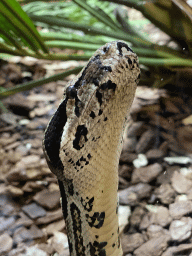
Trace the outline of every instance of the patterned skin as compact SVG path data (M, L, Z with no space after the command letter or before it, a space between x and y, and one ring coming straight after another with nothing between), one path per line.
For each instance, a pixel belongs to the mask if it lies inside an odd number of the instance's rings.
M67 228L70 253L71 256L118 256L122 255L122 251L119 239L117 207L118 203L117 193L118 187L118 164L121 150L122 138L124 128L134 96L140 73L137 56L128 46L124 41L113 41L105 45L97 50L86 66L75 79L69 82L64 92L64 98L53 117L50 121L46 130L43 144L46 160L51 170L57 177L61 192L63 213Z

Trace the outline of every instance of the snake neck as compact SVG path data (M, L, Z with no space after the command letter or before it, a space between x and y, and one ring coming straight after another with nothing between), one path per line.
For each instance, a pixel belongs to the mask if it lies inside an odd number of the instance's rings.
M106 155L99 162L99 157L91 161L91 167L84 168L83 172L82 181L78 182L78 186L74 185L77 183L69 179L65 179L59 182L62 200L62 205L67 229L70 254L72 256L94 256L98 255L103 256L118 256L122 255L122 251L119 238L118 217L118 197L117 193L118 185L118 169L117 162L114 155L110 156Z

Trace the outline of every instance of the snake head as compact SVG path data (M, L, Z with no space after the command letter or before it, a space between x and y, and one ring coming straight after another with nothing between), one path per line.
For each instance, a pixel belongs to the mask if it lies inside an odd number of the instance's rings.
M104 131L108 129L106 124L110 119L117 123L122 123L125 118L126 113L129 109L133 100L140 73L137 56L124 41L112 41L99 48L90 59L84 69L77 75L75 79L71 80L64 90L64 98L54 115L50 121L45 133L43 144L46 158L51 170L58 176L62 176L63 165L65 156L69 160L65 153L63 153L65 149L71 149L74 153L82 149L91 139L97 141L99 136L92 136L91 132L94 126L99 127Z

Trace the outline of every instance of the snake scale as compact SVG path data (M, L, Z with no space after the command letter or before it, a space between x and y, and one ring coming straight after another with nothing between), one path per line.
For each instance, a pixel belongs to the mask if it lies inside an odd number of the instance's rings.
M138 66L138 59L136 55L128 46L124 41L113 41L99 48L91 58L86 66L75 79L69 82L64 91L64 97L58 108L49 123L45 132L43 143L44 152L50 170L57 176L61 194L63 213L67 228L70 256L118 256L123 254L119 240L118 217L117 213L118 205L117 191L118 189L118 164L121 150L122 136L125 125L126 118L131 106L140 74L140 70Z

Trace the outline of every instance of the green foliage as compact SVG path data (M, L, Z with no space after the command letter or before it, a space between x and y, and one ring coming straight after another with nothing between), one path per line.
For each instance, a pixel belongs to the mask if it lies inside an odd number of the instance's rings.
M5 54L23 56L30 56L43 59L56 60L88 60L96 49L105 43L114 40L125 40L133 49L138 55L142 70L147 70L155 74L154 79L149 81L159 85L157 77L163 77L164 81L169 81L173 77L169 75L176 68L182 70L192 66L192 32L191 8L186 4L184 0L158 0L154 1L134 0L88 0L58 1L6 0L1 0L0 5L0 58ZM144 33L141 33L143 24L149 23L150 21L170 36L178 45L177 51L165 45L161 46L150 41ZM147 19L130 23L127 11L122 5L135 8L143 13ZM64 49L74 49L74 54L55 53L51 52L53 47ZM8 96L10 92L6 93L0 90L0 98ZM41 85L44 80L35 82L35 86ZM41 28L39 33L36 29L37 25ZM84 53L78 53L78 50L83 50ZM18 90L13 90L16 92L22 88L18 86ZM53 77L54 81L58 77Z

